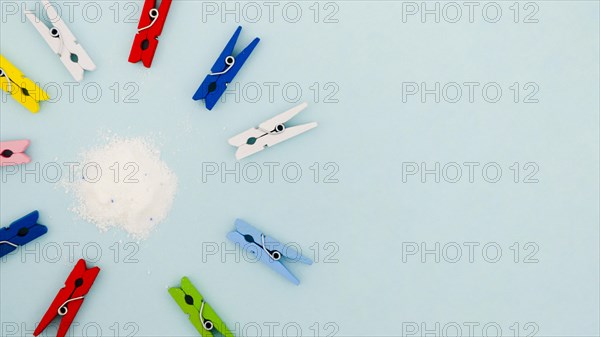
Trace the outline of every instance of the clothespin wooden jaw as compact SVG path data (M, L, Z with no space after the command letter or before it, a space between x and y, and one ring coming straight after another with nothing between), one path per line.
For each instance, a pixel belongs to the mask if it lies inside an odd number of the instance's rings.
M231 332L209 304L204 301L203 297L187 277L182 277L180 287L173 287L168 289L169 293L185 314L189 316L190 321L202 337L213 337L213 331L219 331L224 337L234 337L233 333Z
M28 78L17 68L2 55L0 53L0 86L4 92L9 94L18 102L31 112L36 114L40 108L39 102L46 101L50 99L49 95L34 82Z

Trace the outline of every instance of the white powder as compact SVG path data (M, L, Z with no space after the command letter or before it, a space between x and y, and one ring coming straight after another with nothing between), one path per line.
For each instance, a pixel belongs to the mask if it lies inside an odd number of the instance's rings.
M105 231L112 227L122 228L133 237L137 239L146 239L157 224L164 220L171 208L177 187L177 178L160 158L160 152L148 142L140 138L112 138L106 146L93 149L81 154L82 162L77 171L73 183L69 184L69 189L73 191L77 199L77 204L72 210L86 220L95 224L101 231Z

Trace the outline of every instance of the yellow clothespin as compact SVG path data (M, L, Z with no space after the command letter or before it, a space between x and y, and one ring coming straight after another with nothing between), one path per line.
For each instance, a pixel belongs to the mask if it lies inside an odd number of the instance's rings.
M33 113L37 113L39 110L39 102L49 100L50 98L48 94L39 87L36 83L29 79L17 68L0 54L0 86L5 92L9 93L12 97L26 108Z

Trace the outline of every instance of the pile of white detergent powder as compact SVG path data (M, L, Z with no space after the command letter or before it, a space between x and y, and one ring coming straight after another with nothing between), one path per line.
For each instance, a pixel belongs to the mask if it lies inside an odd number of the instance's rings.
M81 163L76 171L74 181L67 183L68 188L76 197L76 204L72 210L84 219L93 223L102 231L115 227L125 230L130 236L138 240L146 239L156 226L167 217L172 205L177 187L177 177L160 158L160 151L148 140L141 138L121 138L113 136L107 138L108 144L89 150L81 154Z

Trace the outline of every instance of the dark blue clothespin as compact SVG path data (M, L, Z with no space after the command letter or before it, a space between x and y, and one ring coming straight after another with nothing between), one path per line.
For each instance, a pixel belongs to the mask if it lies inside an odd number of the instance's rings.
M209 111L213 108L227 88L227 84L231 82L239 71L254 49L261 39L257 37L241 52L234 57L233 50L243 27L239 26L215 63L211 69L211 73L207 75L193 97L195 101L204 99L206 107Z
M11 223L9 227L0 228L0 258L14 251L18 246L22 246L30 242L47 233L47 227L37 223L39 217L39 213L37 210Z

